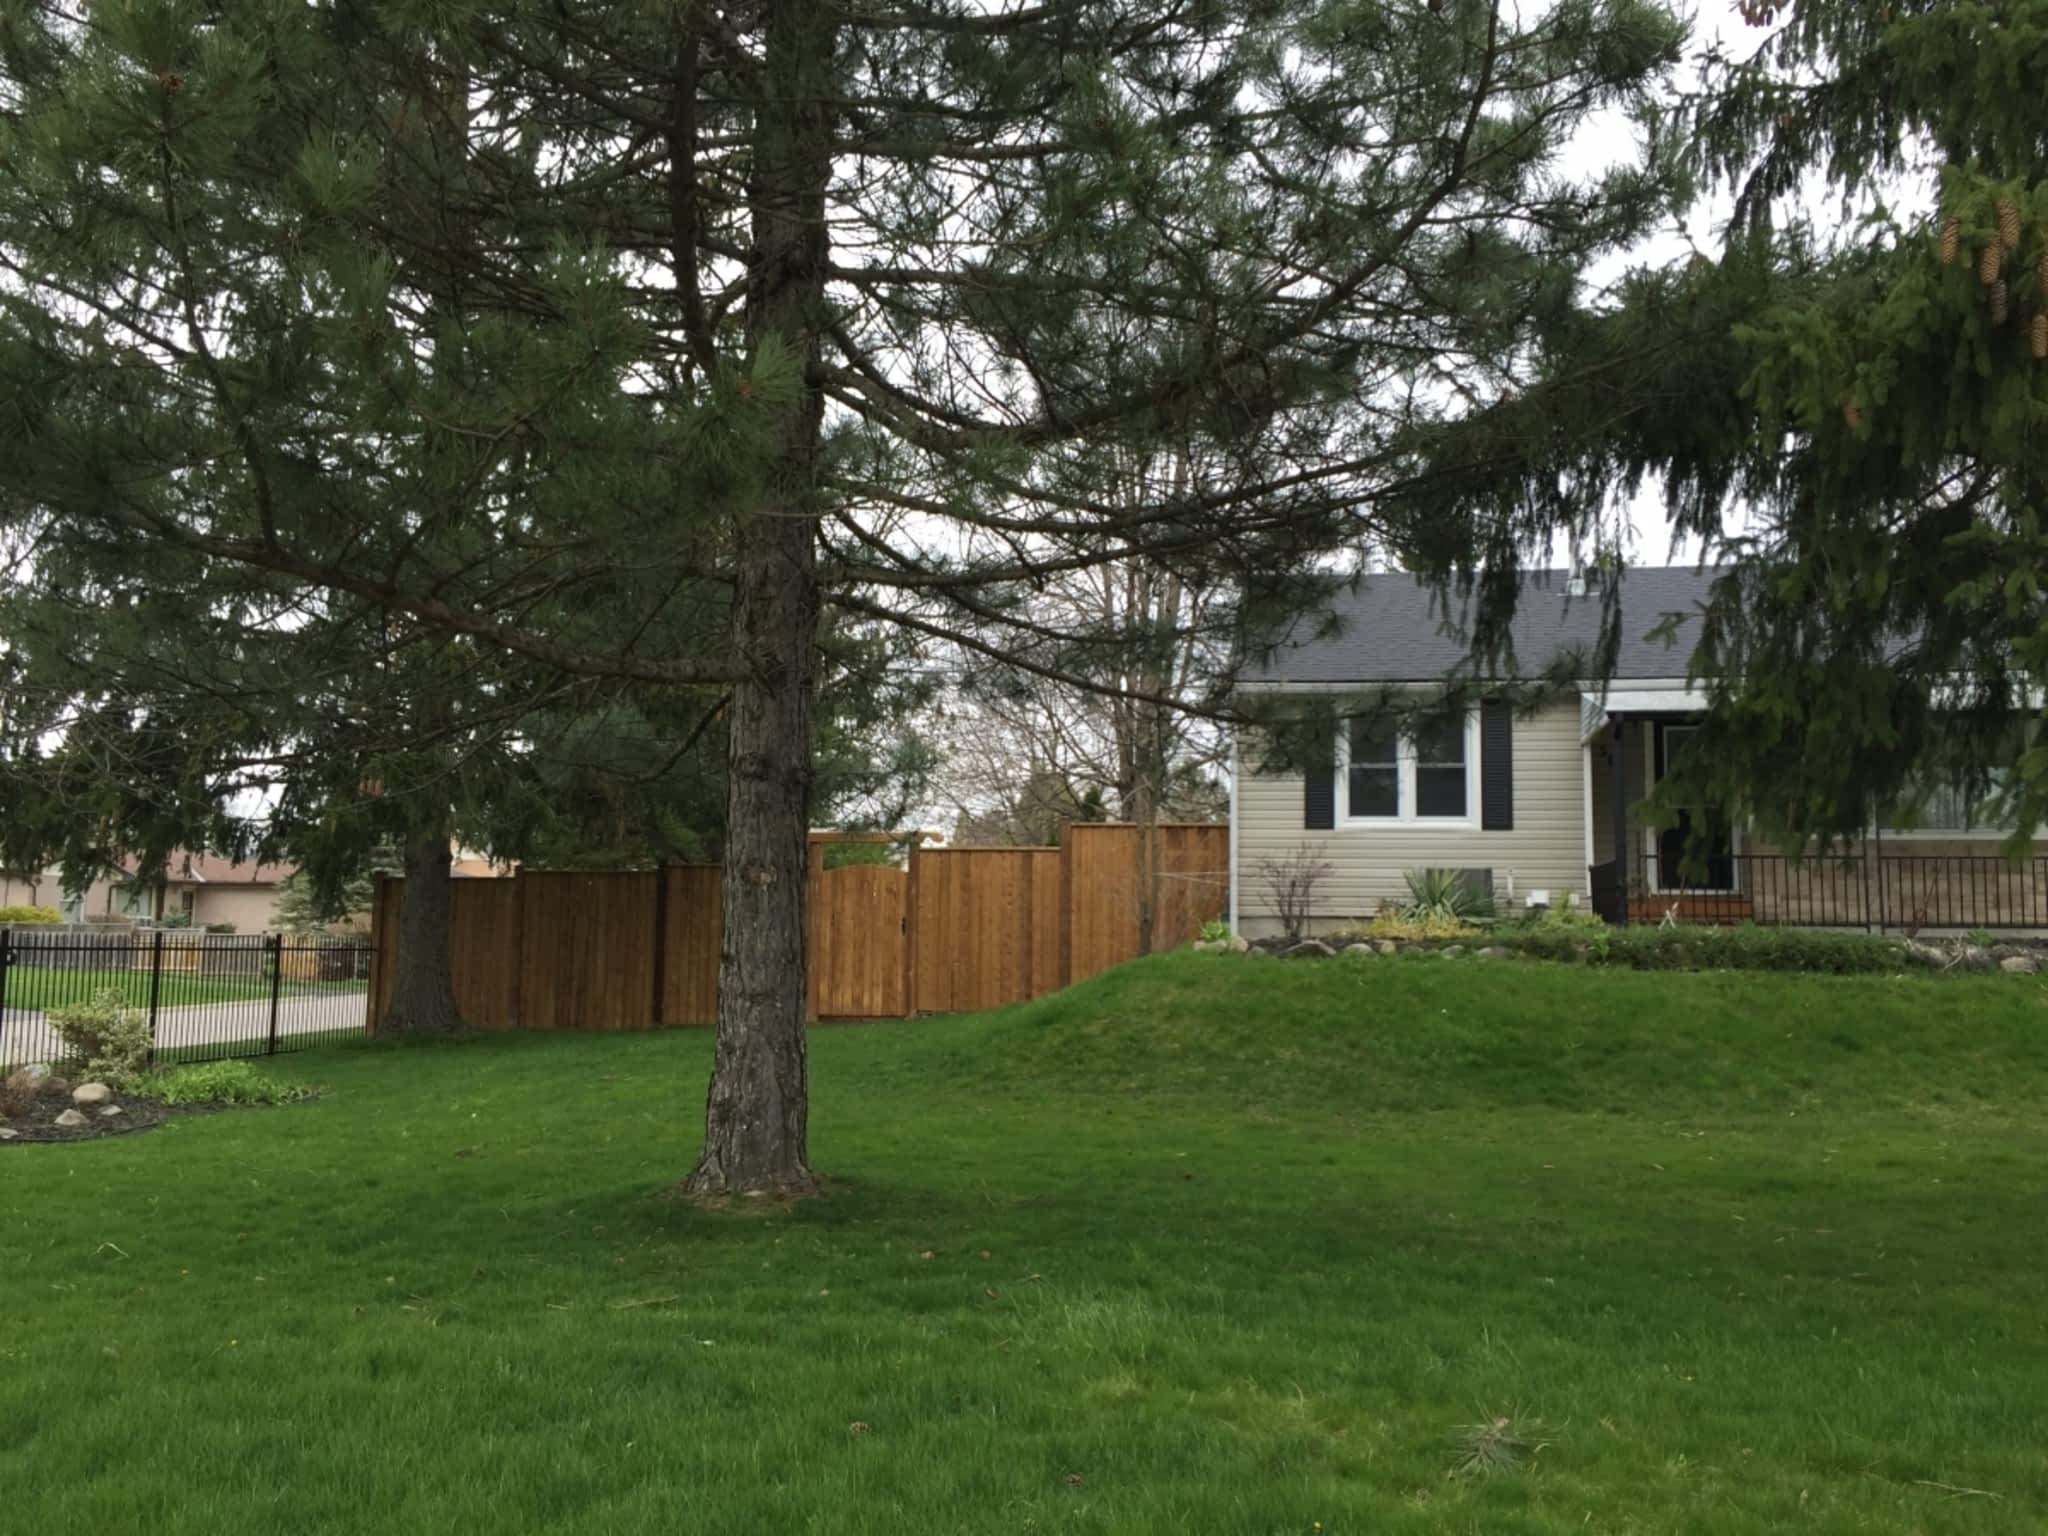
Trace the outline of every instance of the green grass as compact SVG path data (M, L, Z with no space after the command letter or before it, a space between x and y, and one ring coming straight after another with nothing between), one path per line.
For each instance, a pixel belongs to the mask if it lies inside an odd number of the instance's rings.
M6 1002L9 1009L47 1010L89 1000L105 987L119 991L132 1006L147 1006L151 993L151 975L148 969L94 969L70 970L25 966L9 970ZM166 969L161 976L159 1007L169 1007L269 999L271 989L270 977L209 977ZM281 989L282 996L366 989L366 981L310 982L286 980Z
M828 1199L712 1214L660 1197L693 1157L708 1035L502 1037L453 1045L318 1051L265 1066L322 1086L317 1103L198 1119L98 1144L0 1149L0 1480L9 1529L331 1533L1016 1532L1809 1532L2038 1533L2048 1510L2048 988L2032 977L1886 979L1617 973L1482 960L1288 962L1184 954L1136 964L1037 1004L983 1016L816 1031L813 1159L835 1179Z

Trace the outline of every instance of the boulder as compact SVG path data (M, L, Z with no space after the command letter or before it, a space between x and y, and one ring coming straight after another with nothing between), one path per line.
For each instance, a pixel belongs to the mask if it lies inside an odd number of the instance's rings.
M7 1127L0 1127L0 1141L11 1141L19 1138L21 1133L17 1130Z
M74 1104L83 1107L89 1107L105 1104L113 1099L113 1090L107 1084L99 1082L88 1082L78 1086L72 1091L71 1098Z
M1360 941L1347 944L1344 949L1344 954L1366 956L1377 956L1378 952L1371 943Z
M1229 952L1241 954L1247 952L1251 947L1249 941L1239 934L1233 934L1227 942Z
M125 1114L124 1107L116 1103L109 1103L101 1106L98 1110L98 1115L102 1118L118 1117Z
M53 1076L53 1069L46 1063L31 1063L16 1070L10 1077L10 1082L35 1083Z
M1381 939L1374 942L1374 948L1380 955L1394 955L1399 953L1401 945L1392 939Z
M1222 952L1227 946L1227 941L1221 940L1197 940L1191 946L1194 951L1207 953Z
M1923 943L1914 939L1908 939L1903 948L1908 959L1914 963L1931 969L1946 969L1952 958L1947 952L1931 944Z
M1477 957L1481 958L1496 959L1508 958L1512 952L1505 947L1497 945L1490 945L1477 950Z
M1467 952L1465 945L1453 943L1442 948L1439 952L1444 958L1455 958L1464 956Z
M1285 954L1291 958L1305 958L1330 957L1334 952L1328 944L1316 939L1305 939L1287 948Z
M68 1109L56 1117L55 1124L60 1127L71 1128L83 1127L89 1124L87 1117L76 1109Z
M2000 970L2008 973L2021 974L2033 974L2038 972L2039 968L2038 962L2033 957L2022 955L2010 955L1998 962Z

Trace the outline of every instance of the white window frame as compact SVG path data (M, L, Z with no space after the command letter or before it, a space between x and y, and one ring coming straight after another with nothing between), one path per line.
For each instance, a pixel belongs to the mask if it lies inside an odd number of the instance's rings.
M1465 722L1465 815L1457 817L1417 815L1416 781L1417 753L1413 737L1404 731L1397 737L1397 816L1353 815L1350 803L1350 770L1351 728L1348 722L1338 736L1337 769L1340 803L1339 826L1349 830L1397 829L1476 830L1480 827L1480 722L1478 710L1467 711Z

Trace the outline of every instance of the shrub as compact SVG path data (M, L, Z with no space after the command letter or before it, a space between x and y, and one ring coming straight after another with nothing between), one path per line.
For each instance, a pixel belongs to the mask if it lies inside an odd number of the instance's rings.
M1432 868L1405 871L1404 878L1411 897L1402 910L1402 915L1414 919L1444 919L1460 921L1493 916L1493 904L1490 897L1469 885L1461 871L1451 869Z
M1384 909L1365 925L1347 931L1344 937L1404 940L1442 940L1470 938L1482 930L1458 917L1439 914L1413 915L1406 909Z
M1905 968L1903 947L1894 941L1865 934L1788 927L1634 926L1616 928L1538 921L1495 932L1495 941L1534 957L1654 970L1734 969L1839 974L1891 973Z
M219 1103L241 1105L265 1105L298 1101L311 1096L311 1089L270 1078L245 1061L225 1060L173 1068L149 1077L137 1090L168 1105Z
M1316 886L1333 872L1334 866L1304 842L1284 856L1264 858L1255 871L1266 887L1287 941L1291 944L1302 941L1314 911Z
M1521 929L1542 932L1564 932L1582 936L1606 932L1607 924L1600 916L1576 905L1574 897L1568 892L1562 905L1531 912L1520 920Z
M0 927L11 926L54 925L60 924L62 920L60 912L54 907L37 905L18 904L14 905L0 905Z
M1200 940L1204 942L1220 942L1229 940L1232 935L1230 924L1225 920L1218 919L1206 921L1202 924L1199 933Z
M237 932L237 925L230 922L210 922L204 925L204 932L211 934L233 934Z
M133 1088L147 1071L153 1040L145 1012L127 1006L124 994L117 988L102 988L90 1001L47 1011L47 1023L66 1047L67 1057L88 1078L125 1090Z

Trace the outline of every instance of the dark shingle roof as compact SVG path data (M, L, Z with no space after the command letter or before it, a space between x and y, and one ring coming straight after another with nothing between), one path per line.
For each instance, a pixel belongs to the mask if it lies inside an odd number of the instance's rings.
M1334 605L1335 633L1317 638L1318 623L1305 619L1266 665L1247 668L1245 683L1366 683L1425 681L1441 677L1467 659L1466 602L1453 592L1445 603L1430 586L1403 572L1363 576L1355 590L1339 595ZM1683 678L1697 626L1681 625L1674 643L1644 638L1672 612L1693 613L1703 604L1718 570L1687 567L1629 568L1619 575L1620 643L1615 678ZM1583 596L1570 596L1568 571L1548 570L1527 573L1511 628L1517 672L1535 676L1561 651L1595 646L1602 618L1602 595L1596 584Z

